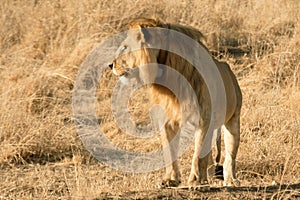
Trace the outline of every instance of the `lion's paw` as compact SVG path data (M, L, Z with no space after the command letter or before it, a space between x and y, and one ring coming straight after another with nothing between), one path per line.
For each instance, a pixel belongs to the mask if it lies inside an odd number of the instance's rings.
M189 189L194 191L196 191L194 190L203 192L210 191L210 186L208 182L209 181L191 181L193 182L189 182Z
M174 187L178 187L180 183L180 181L167 179L168 180L163 180L160 184L159 182L158 188L163 189L163 188Z
M232 179L228 180L224 180L223 186L226 187L239 187L240 185L240 181L237 179Z

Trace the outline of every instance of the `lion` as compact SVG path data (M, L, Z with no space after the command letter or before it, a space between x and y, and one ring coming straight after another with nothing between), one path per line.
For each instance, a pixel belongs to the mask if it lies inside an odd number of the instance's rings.
M116 52L115 58L109 66L114 74L124 79L131 69L137 68L148 63L156 63L165 65L174 69L185 77L193 89L198 99L200 106L200 111L199 127L195 133L194 150L188 184L191 187L201 187L208 184L208 175L207 170L209 161L211 157L211 152L201 159L200 155L200 151L211 118L211 100L209 95L208 88L200 74L195 71L195 67L184 59L174 53L159 49L151 48L149 41L154 40L158 41L163 38L158 38L150 33L147 29L153 27L158 27L173 30L184 34L196 41L208 52L207 48L204 44L204 37L202 33L191 27L181 25L165 23L159 20L155 19L140 18L128 23L129 30L126 38ZM226 97L226 114L223 126L224 133L225 153L225 159L223 165L224 186L239 186L240 182L236 176L236 158L239 146L240 138L240 115L242 103L242 96L240 88L236 78L229 65L212 58L220 73L225 87ZM178 99L168 88L157 84L152 84L149 86L150 96L154 104L159 104L165 109L166 117L164 128L161 132L162 145L167 147L180 128L182 115ZM177 187L182 182L177 160L176 160L166 167L166 173L161 183L161 187ZM140 71L140 79L147 79L151 73L159 74L156 70ZM220 140L217 143L218 154L215 162L220 163L221 144ZM178 147L170 145L171 150L169 155L163 155L172 157L176 156L176 150ZM131 51L138 46L139 50ZM203 66L207 68L212 66Z

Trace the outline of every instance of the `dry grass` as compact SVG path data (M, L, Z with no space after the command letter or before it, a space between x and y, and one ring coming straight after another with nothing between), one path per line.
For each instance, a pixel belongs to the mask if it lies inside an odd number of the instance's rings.
M148 1L118 0L87 1L67 0L43 1L1 0L0 7L0 104L0 199L18 199L121 198L211 198L219 197L228 198L295 198L300 196L300 150L300 55L299 51L300 41L300 2L296 0L238 0L223 1L219 0L187 1L154 1L151 5ZM119 31L122 24L132 18L141 16L157 17L170 22L186 24L196 27L206 35L208 45L219 58L230 63L240 83L244 97L242 120L242 139L238 159L238 175L245 187L231 192L214 190L209 193L158 190L154 187L162 174L162 170L147 174L132 174L120 172L104 166L89 156L77 135L72 119L72 88L80 65L92 48L107 37ZM113 120L110 109L110 97L115 79L108 72L99 93L98 117L102 120L102 129L115 143L126 149L145 152L155 149L159 143L159 138L154 138L148 143L130 138L120 132ZM184 179L189 172L191 149L184 154L180 161ZM131 105L133 115L143 116L138 123L143 123L147 118L147 113L140 110L142 102ZM267 187L274 180L280 184L277 188ZM137 99L147 99L147 96L137 95Z

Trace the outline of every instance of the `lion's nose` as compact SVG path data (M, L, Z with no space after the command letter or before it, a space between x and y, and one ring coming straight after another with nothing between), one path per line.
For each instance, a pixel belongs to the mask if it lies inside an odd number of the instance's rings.
M109 65L110 69L113 69L113 63L112 63L110 64Z

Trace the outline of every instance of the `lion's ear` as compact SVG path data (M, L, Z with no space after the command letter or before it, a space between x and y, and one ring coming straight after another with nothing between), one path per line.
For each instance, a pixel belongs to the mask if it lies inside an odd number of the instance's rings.
M136 39L137 41L141 41L143 43L149 43L150 39L151 39L151 36L148 29L147 31L147 28L143 27L139 27L138 32L136 34Z
M151 37L151 36L148 29L146 28L141 28L141 33L142 31L143 38L145 42L149 42Z

